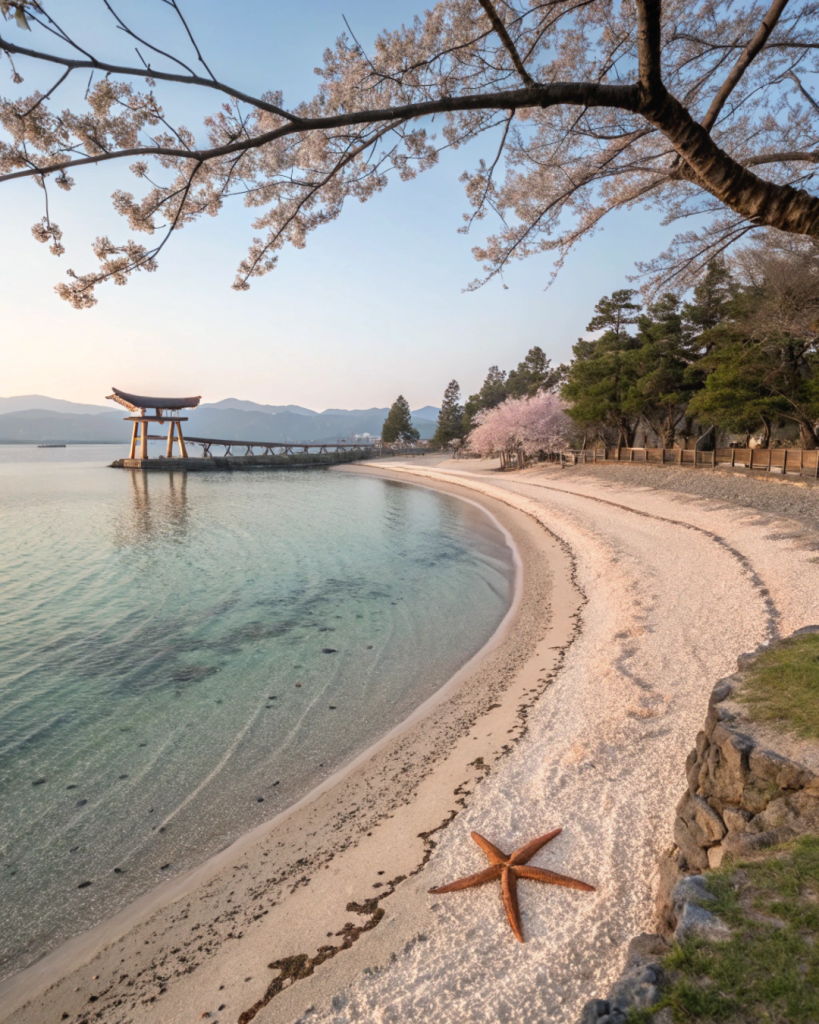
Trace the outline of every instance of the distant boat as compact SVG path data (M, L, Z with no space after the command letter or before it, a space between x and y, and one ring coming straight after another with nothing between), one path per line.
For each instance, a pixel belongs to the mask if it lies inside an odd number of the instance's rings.
M40 444L36 447L41 448L65 448L67 444L60 444L54 443L56 444Z

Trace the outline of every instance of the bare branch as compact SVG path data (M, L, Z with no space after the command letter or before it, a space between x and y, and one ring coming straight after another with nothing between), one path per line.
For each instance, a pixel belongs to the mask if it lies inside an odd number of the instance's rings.
M764 46L787 5L788 0L774 0L754 35L745 48L713 100L701 124L706 130L710 131L729 96L738 84L748 67Z
M142 78L146 77L146 69L110 64L89 56L86 60L71 59L17 45L0 36L0 49L23 56L27 56L46 63L58 64L71 70L80 69L94 69L108 74ZM296 116L279 107L220 82L193 75L182 75L150 69L147 73L152 79L202 87L217 90L249 104L257 108L293 121L299 120Z
M494 29L510 56L515 67L525 84L534 85L534 81L526 69L514 44L502 20L498 14L491 0L479 0Z
M176 0L164 0L164 2L173 8L176 12L196 52L198 60L199 60L215 83L216 79L202 55L198 45L186 21Z

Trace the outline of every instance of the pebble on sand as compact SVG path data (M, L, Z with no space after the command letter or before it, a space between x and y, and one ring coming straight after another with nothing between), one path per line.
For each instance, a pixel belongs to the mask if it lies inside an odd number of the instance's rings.
M87 880L82 882L76 887L79 889L83 889L88 887L92 885L92 882L89 880Z
M327 654L338 653L337 649L327 648L323 648L321 653Z

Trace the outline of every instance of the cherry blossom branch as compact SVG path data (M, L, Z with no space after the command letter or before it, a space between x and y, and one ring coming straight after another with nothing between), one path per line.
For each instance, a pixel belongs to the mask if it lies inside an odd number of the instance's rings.
M366 110L322 117L309 118L286 115L292 122L251 138L204 150L181 150L169 147L147 146L119 150L69 161L57 161L32 169L0 175L0 182L132 156L191 157L203 163L244 150L252 150L289 135L388 121L403 121L448 112L546 107L565 104L595 107L616 107L638 110L638 99L635 87L627 85L602 85L594 83L556 82L531 88L452 97L445 96L435 100L415 102L387 108ZM205 79L198 84L210 85Z

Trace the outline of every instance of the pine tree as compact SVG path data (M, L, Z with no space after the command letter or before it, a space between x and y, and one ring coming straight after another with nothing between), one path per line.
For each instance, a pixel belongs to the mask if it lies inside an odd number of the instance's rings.
M595 314L587 326L587 332L593 332L603 330L613 332L618 339L626 333L625 328L636 322L641 306L631 301L636 293L635 289L621 289L613 292L611 297L605 296L595 305Z
M568 414L582 427L606 427L617 431L618 446L631 447L642 412L643 400L634 388L642 369L635 365L634 352L640 345L626 329L637 321L641 307L631 301L635 291L623 288L600 300L595 307L595 315L586 327L589 332L603 330L603 334L595 340L580 339L573 347L575 357L560 393L572 404Z
M507 397L532 397L540 391L552 391L563 382L567 369L564 365L551 368L551 361L539 346L533 346L515 370L510 371L505 383L505 393Z
M463 429L465 434L471 429L473 417L481 410L493 408L503 402L506 398L506 372L499 369L497 365L489 367L487 375L479 392L470 396L464 405Z
M386 443L393 443L397 441L417 440L420 436L419 432L412 424L409 404L403 395L399 395L391 407L382 427L382 441Z
M433 438L433 442L444 447L451 441L462 438L464 434L463 407L460 403L461 394L458 380L452 380L446 388L438 418L437 428Z

